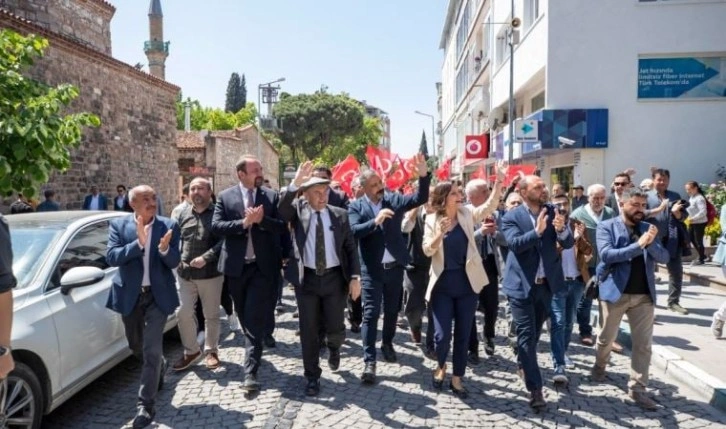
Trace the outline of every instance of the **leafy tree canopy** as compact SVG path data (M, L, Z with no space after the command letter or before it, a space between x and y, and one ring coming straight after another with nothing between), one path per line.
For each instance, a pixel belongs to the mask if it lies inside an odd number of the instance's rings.
M65 171L71 166L69 149L80 145L83 127L100 125L100 119L95 115L85 112L64 115L65 108L80 94L76 87L66 84L52 87L23 75L36 59L42 56L49 44L46 39L32 35L24 36L4 28L0 33L0 194L9 195L15 190L29 197L35 196L37 187L46 182L53 171Z
M241 81L240 77L237 72L232 73L228 83L226 93L225 112L230 112L234 113L244 107L244 103L242 100L241 87Z
M190 115L191 130L197 131L202 130L229 130L245 126L254 123L257 113L256 107L253 103L249 103L243 108L234 113L225 111L219 108L203 107L198 100L191 100L189 99L185 102L178 100L176 104L177 124L177 129L184 130L184 107L185 103L190 103L191 108Z

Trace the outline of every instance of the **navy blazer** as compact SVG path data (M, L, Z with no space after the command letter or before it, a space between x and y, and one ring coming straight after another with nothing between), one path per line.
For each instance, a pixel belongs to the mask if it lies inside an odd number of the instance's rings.
M108 208L107 200L105 196L104 195L99 193L98 197L99 199L99 210L107 210ZM90 210L90 206L91 202L93 196L90 194L84 198L84 200L82 208L84 210Z
M599 289L599 299L613 303L619 300L629 280L631 268L631 260L641 254L644 255L649 292L654 305L656 301L656 295L654 271L656 262L667 263L670 258L669 253L657 238L643 250L637 242L631 242L630 234L622 218L620 216L601 222L598 226L596 234L597 240L597 247L600 257L600 262L597 268L597 275L602 278L606 266L610 266L612 270L610 275L603 280ZM651 225L645 222L640 222L638 226L641 234L646 232Z
M419 178L417 191L410 195L403 195L399 193L386 192L382 200L382 209L388 208L393 211L394 215L380 225L375 225L375 215L370 202L366 197L358 198L348 206L349 220L354 236L358 240L362 274L366 274L372 278L380 281L383 277L382 259L386 248L396 261L404 267L410 263L410 259L405 239L401 231L401 226L404 214L409 210L422 205L428 201L431 174Z
M281 234L289 234L286 224L278 215L278 194L270 188L258 187L255 198L255 207L262 206L264 213L262 221L248 229L244 228L242 222L244 218L245 207L241 187L237 184L221 192L217 198L212 223L211 232L224 238L218 264L218 270L227 276L238 277L242 276L247 246L247 241L251 236L258 269L268 277L275 278L279 275L281 269L283 254Z
M137 225L133 214L113 219L110 224L109 237L107 248L107 261L110 266L120 267L113 278L113 285L110 291L106 307L125 316L132 313L141 290L144 271L143 262L143 249L137 241ZM176 281L173 271L179 264L181 259L179 247L180 231L176 222L166 217L156 216L152 228L150 237L149 274L151 285L151 292L158 308L165 314L172 314L179 305L179 299L176 287ZM170 228L173 232L167 253L163 256L158 249L158 243Z
M328 205L341 208L347 210L350 203L349 199L346 193L341 191L337 191L329 187L328 200Z
M502 229L508 245L508 252L505 264L505 272L502 283L502 288L506 296L517 299L527 299L532 287L543 287L534 283L541 257L547 284L551 293L555 294L564 287L564 277L562 269L561 258L556 247L558 242L563 249L571 248L575 242L568 226L560 239L552 223L555 214L554 209L550 204L545 206L548 212L547 226L542 237L538 237L526 203L506 213L502 220Z

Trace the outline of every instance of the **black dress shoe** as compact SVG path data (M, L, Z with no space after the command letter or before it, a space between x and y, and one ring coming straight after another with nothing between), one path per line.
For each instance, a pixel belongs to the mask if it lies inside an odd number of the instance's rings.
M364 384L374 384L376 377L376 367L375 363L366 363L361 379Z
M547 405L544 399L543 394L541 389L537 389L531 392L530 407L537 409L543 408Z
M255 392L260 390L260 384L257 380L255 374L250 374L246 375L245 379L242 385L242 389L246 391L247 392Z
M317 379L309 378L305 390L305 394L308 396L316 396L319 394L320 388L320 384L319 379Z
M352 333L360 333L361 331L360 325L356 323L351 322L351 324L350 329Z
M473 352L469 352L467 360L470 366L477 366L481 363L478 353Z
M443 385L444 379L445 378L439 379L437 379L435 375L436 375L436 371L432 371L432 385L434 389L441 390Z
M453 394L461 399L465 399L468 398L468 391L463 386L459 389L457 389L450 381L449 387Z
M328 363L329 367L332 371L336 371L339 369L340 361L340 350L331 348L329 350L329 354Z
M276 346L276 341L272 335L266 335L263 340L265 347L270 348L275 348Z
M495 346L493 338L486 338L485 352L488 356L492 356L493 355L495 350Z
M167 371L168 366L167 361L166 359L162 357L161 364L159 379L158 390L160 391L164 387L165 379L165 375Z
M135 429L139 429L144 428L150 425L154 418L155 413L153 409L148 408L141 406L143 407L139 407L136 415L131 426Z
M382 344L381 348L383 355L385 361L391 363L396 362L397 360L397 356L392 344Z
M323 342L320 342L319 347L319 354L320 358L323 358L325 355L328 349L327 344L324 340Z

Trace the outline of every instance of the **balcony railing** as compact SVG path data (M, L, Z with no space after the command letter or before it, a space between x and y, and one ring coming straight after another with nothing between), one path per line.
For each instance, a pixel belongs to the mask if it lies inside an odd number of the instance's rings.
M159 41L154 40L152 41L148 41L144 42L144 52L147 53L151 51L160 51L168 55L169 53L169 42Z

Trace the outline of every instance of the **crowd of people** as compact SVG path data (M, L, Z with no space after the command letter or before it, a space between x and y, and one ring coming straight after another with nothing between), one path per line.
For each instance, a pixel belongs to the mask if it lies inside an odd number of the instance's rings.
M316 396L321 388L320 358L326 354L328 369L338 371L346 332L345 315L347 311L350 332L362 336L361 382L376 384L378 321L382 318L380 350L384 362L396 363L395 336L400 310L404 313L412 342L422 346L425 356L435 362L430 378L432 389L442 389L447 378L450 392L463 399L469 395L464 382L467 366L480 364L480 341L487 356L494 354L500 291L506 298L506 313L519 373L535 410L546 406L537 352L543 326L548 320L553 383L566 383L574 361L567 354L576 322L581 344L596 347L596 360L591 370L592 381L604 382L610 353L623 351L615 340L622 317L626 315L634 337L628 395L645 410L658 408L647 392L655 303L655 263L668 265L668 309L687 315L680 302L683 278L682 259L693 245L699 255L693 264L704 264L703 234L710 210L697 182L686 183L687 201L670 188L670 171L653 168L650 184L632 185L632 170L615 175L609 188L600 183L574 187L570 197L559 183L548 190L541 177L520 175L505 184L509 166L499 161L495 168L496 180L442 181L432 185L425 158L417 154L413 168L417 182L410 193L387 190L379 173L367 168L354 180L350 196L336 188L329 168L304 161L290 185L279 193L265 185L261 162L252 155L243 155L235 167L239 183L213 196L211 182L195 177L185 188L185 201L164 218L156 192L150 186L118 187L118 196L111 201L113 208L134 213L111 221L107 257L109 265L119 267L106 306L122 315L129 346L143 364L134 428L146 427L154 420L156 394L163 384L167 365L162 352L162 333L168 316L177 312L183 353L171 368L182 372L202 360L209 370L219 368L220 306L225 309L231 329L240 329L245 338L244 378L240 387L251 395L262 388L257 376L264 348L274 348L275 317L284 281L294 286L307 396ZM84 209L107 209L109 203L94 187L83 203ZM713 334L720 337L726 317L726 303L714 316ZM594 299L600 311L597 337L590 318ZM723 239L715 259L726 263L726 243ZM483 314L483 329L479 334L475 317L477 310ZM46 193L46 207L55 208L51 191ZM0 279L8 278L0 266Z

